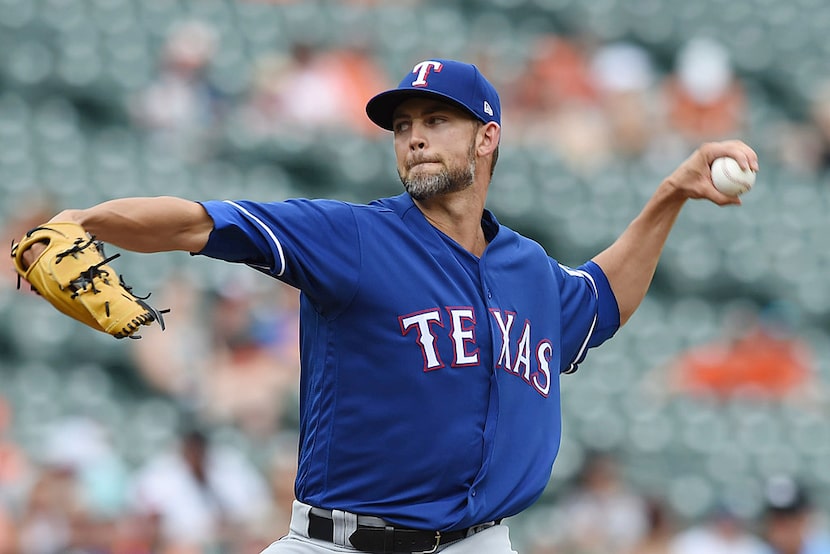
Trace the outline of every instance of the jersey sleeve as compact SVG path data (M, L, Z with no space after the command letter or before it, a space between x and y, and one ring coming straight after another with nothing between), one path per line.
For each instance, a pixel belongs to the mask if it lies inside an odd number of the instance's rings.
M618 305L607 278L598 265L590 261L575 269L557 263L561 278L562 373L574 373L578 368L578 364L583 361L589 348L598 346L613 336L619 327L620 319Z
M360 243L354 214L350 204L332 200L312 200L296 199L280 202L264 203L248 201L209 201L201 203L214 222L214 228L205 247L199 254L227 261L247 264L303 291L314 301L321 304L346 303L354 292L359 277L360 257Z

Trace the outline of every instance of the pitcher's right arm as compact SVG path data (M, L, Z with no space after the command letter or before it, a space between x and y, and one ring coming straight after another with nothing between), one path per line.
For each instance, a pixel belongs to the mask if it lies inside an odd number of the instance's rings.
M172 251L198 252L203 249L213 228L213 220L199 203L175 197L163 196L114 199L85 209L67 209L56 215L49 221L72 221L80 224L89 233L104 242L126 250L145 253Z

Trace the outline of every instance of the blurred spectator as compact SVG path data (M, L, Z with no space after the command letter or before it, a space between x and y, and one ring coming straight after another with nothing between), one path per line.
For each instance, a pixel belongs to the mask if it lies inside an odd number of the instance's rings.
M620 550L624 554L671 554L671 544L678 529L678 523L669 507L664 501L654 498L647 498L646 505L647 529L642 537L628 549Z
M670 389L675 392L729 399L737 394L764 399L800 398L804 400L819 400L823 393L817 382L813 353L809 345L795 334L792 307L784 303L772 303L761 311L738 309L726 318L725 338L688 350L672 363L668 373Z
M102 427L95 422L84 418L69 417L50 425L38 459L40 471L36 480L26 492L22 518L18 529L21 552L50 554L58 552L95 554L109 551L115 521L120 517L125 506L123 494L127 479L127 471L114 452Z
M207 435L197 429L182 432L178 445L171 451L160 453L141 468L136 475L131 496L136 513L145 517L158 517L162 544L167 547L186 550L214 548L247 540L263 524L262 519L269 513L271 502L266 481L260 472L238 451L228 446L212 443Z
M112 534L113 524L110 519L97 517L83 509L79 509L71 514L70 523L70 534L67 546L62 552L68 554L108 554L112 541Z
M272 453L267 475L273 501L273 511L268 519L270 523L272 536L288 533L293 502L295 498L294 485L297 472L299 436L295 431L283 431L276 436L272 443L271 449Z
M260 323L255 331L258 338L277 359L290 368L298 368L300 363L299 352L299 315L300 309L299 292L295 289L280 282L262 293L254 315ZM296 372L295 377L300 375Z
M665 80L663 86L667 112L667 119L670 129L688 144L696 144L702 141L726 139L741 135L746 121L746 101L744 88L734 71L729 51L715 40L706 38L694 38L686 43L677 54L674 70Z
M241 287L225 286L215 298L211 318L211 353L202 411L210 421L233 423L250 435L265 437L278 430L287 400L298 395L299 380L298 293L283 283L270 284L265 290L257 292Z
M110 431L100 422L85 417L69 416L52 423L44 441L41 463L69 472L73 477L79 510L89 514L90 518L110 519L121 513L126 504L126 489L129 478L129 470L112 443Z
M587 48L579 39L551 34L539 36L530 49L528 63L524 73L517 82L514 90L510 91L510 95L524 116L532 118L533 112L562 111L575 104L594 104L597 99L597 91L591 73Z
M770 134L776 137L775 145L778 162L795 172L815 175L830 169L830 79L823 79L815 86L807 99L807 112L802 120L782 122L772 128Z
M747 523L740 518L726 506L716 506L704 522L692 526L678 533L671 543L670 554L766 554L765 545L761 540L749 531Z
M817 130L820 159L819 169L823 170L830 169L830 77L820 82L815 88L809 102L811 120Z
M386 78L370 51L358 44L344 45L336 49L324 50L299 41L293 46L289 60L271 53L257 61L249 98L241 111L241 119L246 128L254 135L290 134L294 132L322 129L339 130L375 135L379 133L364 114L363 107L371 96L386 85Z
M611 155L611 143L609 125L599 105L599 94L590 67L590 39L586 37L567 37L555 35L541 35L531 49L531 54L526 68L512 89L508 89L506 113L510 113L519 142L526 146L544 145L552 149L573 172L589 175L609 162ZM505 132L514 132L509 127Z
M154 514L137 514L131 511L125 511L115 522L111 531L110 552L114 554L155 554L162 551L162 540L160 527L160 518Z
M609 452L596 452L590 454L584 466L576 489L563 499L561 506L562 529L563 535L555 551L567 554L602 554L624 551L643 539L648 528L647 507L644 499L626 484L621 475L619 461Z
M250 436L265 437L279 429L286 405L296 396L299 383L298 292L277 281L259 281L260 285L241 277L216 292L200 293L198 286L183 274L169 279L158 303L171 308L166 331L153 326L142 332L143 338L134 342L133 353L139 372L153 388L173 398L179 406L213 424L233 424Z
M770 547L769 554L830 554L830 534L826 526L827 521L821 521L804 487L793 479L785 476L777 476L769 480L765 488L765 499L766 507L762 522L763 533Z
M660 134L659 114L656 108L655 96L656 72L649 52L639 45L628 42L619 42L601 46L592 58L590 66L593 80L598 93L598 101L609 126L611 146L616 154L624 159L634 159L644 156L648 150L654 137Z
M251 97L246 107L244 118L247 127L255 134L265 135L290 133L298 129L304 130L315 129L331 125L338 120L346 107L335 94L330 94L336 87L335 76L327 72L321 55L316 48L304 43L298 43L292 46L290 58L286 60L274 55L267 56L257 61Z
M0 554L17 554L17 525L15 516L23 501L33 478L34 469L30 464L29 458L20 446L13 441L11 436L12 412L11 406L0 393Z
M216 31L207 23L196 21L185 21L175 25L170 29L161 56L159 73L151 84L131 100L130 111L135 124L148 130L166 147L186 156L200 158L211 134L222 120L228 108L228 101L209 79L208 72L218 46Z
M0 554L17 554L18 550L18 542L15 521L10 510L8 510L0 501Z
M368 120L364 108L366 104L379 90L383 90L388 85L388 78L377 61L372 50L367 45L352 38L350 43L328 52L324 59L329 71L336 75L338 95L347 108L344 112L346 128L354 132L367 135L378 136L384 136L382 130Z
M133 361L141 377L151 388L172 398L176 403L187 411L194 411L200 406L209 377L208 366L211 354L210 331L205 321L203 292L199 283L183 273L172 273L164 282L163 289L156 292L158 304L172 310L165 317L168 326L163 332L159 326L152 326L142 330L142 339L130 343Z
M72 517L81 509L75 476L69 467L47 465L43 467L28 494L18 527L19 545L22 552L28 554L52 554L63 551L70 545L72 536Z
M27 490L35 476L35 470L28 455L23 449L13 438L11 433L12 429L13 416L12 407L0 393L0 513L3 507L19 507Z

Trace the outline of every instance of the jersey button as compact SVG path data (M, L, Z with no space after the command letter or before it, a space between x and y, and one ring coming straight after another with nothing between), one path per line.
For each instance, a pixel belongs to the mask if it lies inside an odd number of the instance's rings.
M475 497L476 495L477 494L475 489L474 488L471 492L471 496Z
M490 289L487 290L487 295L488 299L491 299L492 297L492 293Z

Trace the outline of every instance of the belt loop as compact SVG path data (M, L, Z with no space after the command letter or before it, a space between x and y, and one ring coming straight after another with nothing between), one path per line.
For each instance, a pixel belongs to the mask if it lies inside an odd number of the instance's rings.
M358 524L358 518L357 514L352 513L340 510L331 510L331 518L333 525L332 542L339 546L344 546L348 547L352 546L349 537L357 530Z
M289 530L304 536L308 536L308 529L310 517L311 506L303 503L295 499L292 504L292 510Z
M352 546L349 539L353 533L357 531L358 525L358 515L350 512L343 512L344 516L343 535L344 546Z
M331 517L333 524L333 531L332 542L338 546L347 546L346 537L344 533L345 528L344 521L345 512L338 510L331 510Z

